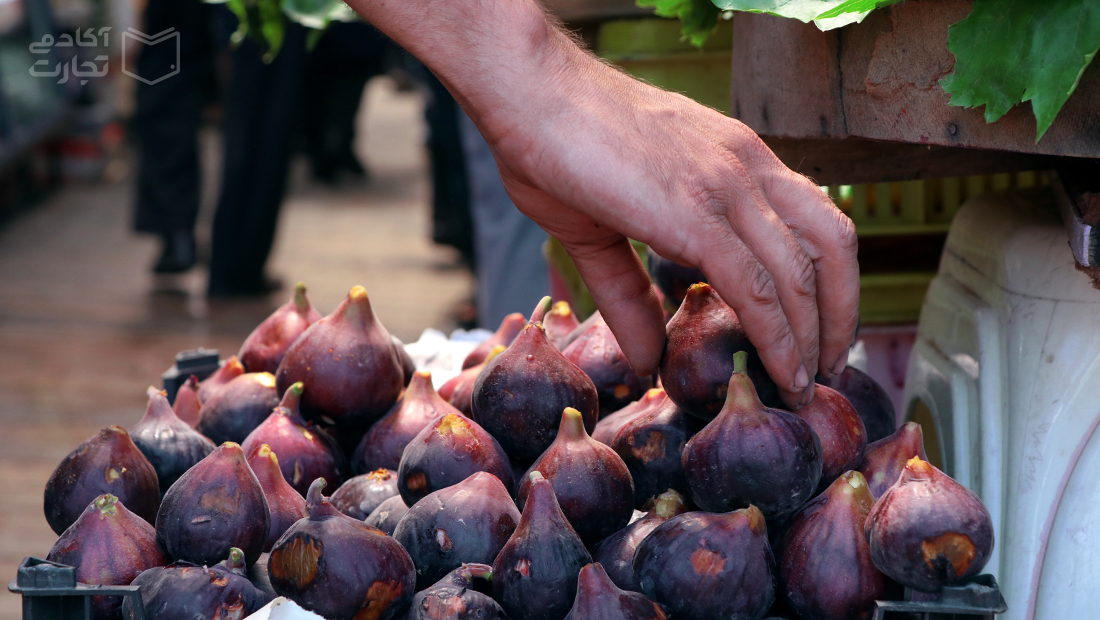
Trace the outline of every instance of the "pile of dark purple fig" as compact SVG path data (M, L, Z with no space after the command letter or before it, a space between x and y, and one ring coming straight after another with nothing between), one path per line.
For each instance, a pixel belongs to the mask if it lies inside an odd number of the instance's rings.
M597 620L757 620L766 616L823 620L870 618L876 600L899 597L903 586L930 594L978 575L992 553L992 520L977 496L925 461L920 425L911 422L895 430L892 406L873 380L851 367L798 412L778 409L778 394L734 312L707 283L688 286L668 328L668 342L658 376L637 376L599 314L580 324L566 303L543 299L528 320L514 314L466 360L464 371L436 392L428 372L416 371L401 345L376 319L363 287L354 287L333 313L322 318L311 306L303 287L249 336L239 354L204 381L189 380L170 405L164 393L150 387L146 415L129 430L111 426L78 446L58 467L45 488L45 514L59 538L48 558L76 566L78 581L94 584L139 584L146 612L156 619L243 618L280 594L330 620ZM131 604L97 596L95 618L129 618Z

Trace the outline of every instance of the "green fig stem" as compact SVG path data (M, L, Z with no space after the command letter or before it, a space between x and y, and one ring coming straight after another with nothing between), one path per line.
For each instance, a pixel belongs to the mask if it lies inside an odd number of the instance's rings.
M291 413L298 413L299 409L301 396L304 390L304 382L296 382L289 387L284 394L278 406L279 409L284 409Z
M587 432L584 425L583 416L577 409L570 407L566 407L563 411L562 418L559 427L558 437L562 437L567 440L577 440L588 436Z
M491 566L480 564L463 564L465 578L469 581L476 579L483 579L492 583L493 572Z
M758 409L763 408L754 384L745 372L747 356L747 352L739 351L733 355L735 367L728 385L728 389L723 410L731 408L743 409Z
M747 363L748 353L745 351L739 351L733 354L734 370L732 371L736 374L747 374Z
M292 299L294 305L298 312L303 313L307 313L310 309L310 303L306 294L307 290L304 282L298 282L295 287L294 293Z
M111 494L105 494L97 497L93 502L96 508L100 511L102 515L115 515L117 512L117 506L118 498Z
M543 320L547 311L551 305L551 296L545 296L539 301L531 315L529 322L532 323L541 323Z
M653 508L653 513L664 520L685 512L685 504L683 496L672 488L657 497L655 504Z
M245 557L244 553L240 548L232 547L226 560L219 563L222 566L235 573L244 575L245 571Z

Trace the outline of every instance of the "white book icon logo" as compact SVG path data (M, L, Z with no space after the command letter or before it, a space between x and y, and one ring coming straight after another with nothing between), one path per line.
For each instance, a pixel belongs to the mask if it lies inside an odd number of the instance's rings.
M148 85L154 85L180 72L180 33L173 27L153 35L148 35L133 28L129 28L123 34L122 72L127 75ZM138 55L130 50L128 46L135 46L174 45L175 49L175 62L166 67L160 75L143 76L137 73L136 68L132 68L128 65L136 62Z

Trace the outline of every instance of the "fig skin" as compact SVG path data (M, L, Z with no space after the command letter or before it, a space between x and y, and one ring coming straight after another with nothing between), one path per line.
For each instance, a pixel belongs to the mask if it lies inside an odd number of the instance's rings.
M156 540L172 559L185 561L200 565L212 565L228 556L232 547L242 548L248 564L254 563L264 550L270 527L269 505L258 479L246 461L244 453L238 444L227 441L180 477L164 496L156 521Z
M243 365L236 356L232 356L223 363L207 378L199 382L197 393L199 399L203 404L213 399L229 382L246 373L246 371Z
M897 430L896 414L893 402L884 388L870 376L855 367L847 366L840 374L828 379L818 379L816 383L832 388L848 399L863 421L867 432L867 441L871 443L889 436Z
M351 478L342 484L333 494L330 498L330 502L341 512L355 519L364 520L379 506L386 500L399 495L397 483L398 479L396 471L385 469L379 469L372 472Z
M395 352L402 367L403 381L403 385L407 388L415 372L417 371L415 363L406 351L404 342L395 336L391 335L392 340L395 348Z
M681 265L659 255L650 248L647 253L647 269L653 282L668 301L679 305L685 297L690 286L697 283L705 283L709 281L700 269Z
M418 589L426 588L465 563L491 563L515 531L520 518L520 513L507 490L495 476L484 472L477 472L458 484L433 492L410 508L401 519L392 535L408 552L416 568Z
M661 381L670 398L689 413L706 421L715 417L724 405L729 378L734 369L731 356L738 351L746 351L748 355L748 373L757 389L761 401L771 407L782 406L777 387L771 379L733 309L729 307L709 284L700 283L690 286L679 309L667 325L667 343L660 365Z
M313 323L322 318L309 301L304 283L299 282L288 302L279 308L256 327L245 340L238 354L239 360L248 372L264 372L274 374L291 344Z
M135 514L152 524L155 520L160 500L159 484L156 471L132 440L127 431L117 426L109 426L83 442L63 459L51 475L46 485L44 495L44 509L46 520L55 533L60 535L78 519L92 501L102 494L113 494Z
M747 508L725 513L690 512L671 518L659 526L638 545L633 562L635 576L644 594L664 607L672 617L685 620L754 620L765 615L775 598L773 579L774 558L768 542L764 516L754 505Z
M575 340L581 336L590 327L597 322L603 320L602 315L598 310L583 321L566 337L562 343L561 349L563 350L569 346Z
M494 347L501 345L506 348L510 346L527 323L526 318L520 313L512 313L505 317L494 334L477 346L463 361L462 369L466 370L483 362Z
M302 418L299 412L299 402L305 390L300 382L287 389L280 403L261 424L248 434L241 446L246 455L266 443L279 457L279 461L284 479L303 497L308 490L310 482L319 477L334 485L341 484L349 468L341 449L330 436Z
M259 426L279 404L279 398L276 392L274 377L269 373L244 373L220 388L211 399L205 400L196 430L218 445L228 441L239 443L243 442L253 430Z
M247 453L247 462L258 480L267 502L270 517L268 533L263 550L268 552L281 535L292 525L299 520L308 516L302 496L286 481L280 468L277 454L273 452L268 444L261 444Z
M666 620L667 615L659 605L637 592L622 590L612 581L599 563L591 563L582 568L579 575L577 593L573 606L565 620Z
M404 449L425 427L438 418L449 413L460 414L459 410L441 398L432 386L431 373L427 371L414 372L408 387L397 402L384 417L374 424L360 442L351 459L353 471L359 475L379 469L398 469Z
M874 502L862 474L850 471L843 474L795 516L777 549L779 588L789 606L804 620L866 620L874 613L875 601L888 599L888 580L873 564L864 531L864 524Z
M477 585L476 580L492 582L492 567L484 564L469 563L453 570L433 585L415 595L405 620L509 620L503 609L490 596L475 589Z
M294 383L303 382L306 388L301 400L301 412L305 418L328 425L353 426L370 424L386 413L398 399L404 384L404 371L390 334L374 315L365 288L356 285L333 313L312 324L289 348L276 373L278 393L282 394Z
M724 512L749 504L755 505L768 519L780 519L797 511L815 492L822 474L822 445L810 424L793 413L765 407L758 398L753 383L745 372L746 353L740 351L736 356L735 371L730 379L725 406L715 419L687 442L682 455L682 467L691 488L691 498L701 509L713 512Z
M185 472L216 449L213 443L175 415L166 398L166 393L151 387L146 390L149 398L146 411L140 421L128 430L131 439L156 471L161 494L165 493L172 484Z
M826 386L818 386L815 390L814 399L795 413L812 427L820 442L822 461L822 472L818 487L819 492L826 488L844 472L856 469L863 461L867 440L866 430L862 420L854 408L843 395Z
M877 500L897 481L910 458L919 457L922 461L927 459L923 445L923 436L921 426L915 422L907 422L892 435L868 445L865 450L864 460L857 470L865 477L872 496Z
M634 372L615 337L604 320L598 320L562 351L563 355L587 374L594 384L598 394L601 417L611 414L638 399L652 386L652 380L650 376L642 377Z
M642 507L652 498L671 488L686 496L691 492L682 463L682 454L688 441L695 433L701 424L697 419L689 415L669 398L665 398L659 405L624 423L612 440L611 447L622 458L630 473L635 486L635 507Z
M529 472L537 471L550 482L562 512L586 546L593 545L626 526L633 514L634 502L634 485L627 467L620 457L610 448L592 439L585 430L581 412L567 406L562 415L559 431L552 445L530 467ZM531 479L525 475L516 493L517 505L524 506L531 489Z
M904 586L923 592L939 592L943 586L959 584L979 574L989 560L994 544L994 532L990 514L977 495L919 457L914 457L908 461L897 482L886 491L873 507L865 522L865 531L874 565L886 575Z
M114 495L104 494L92 501L76 521L62 533L47 555L47 560L75 567L76 582L103 585L129 585L142 571L166 564L168 560L157 545L153 528L150 524L127 509ZM123 597L99 596L93 598L93 617L98 619L121 618L120 609Z
M518 526L493 563L493 587L494 597L512 620L562 620L568 613L576 597L578 575L583 567L591 562L591 558L583 543L561 511L550 483L537 471L529 475L531 489Z
M458 375L451 379L440 388L439 394L466 417L472 417L472 401L474 385L481 372L487 364L507 348L502 345L497 345L489 353L483 362L464 370Z
M658 526L673 517L684 513L686 509L683 497L674 490L670 489L657 497L653 507L641 518L636 520L591 548L593 561L603 566L609 577L620 589L637 592L642 590L634 578L632 562L637 545Z
M398 489L406 505L411 507L432 492L457 484L476 472L485 471L497 477L511 494L513 487L512 471L506 454L497 441L474 421L457 414L446 414L425 427L406 447L398 468Z
M567 301L559 301L554 303L543 319L543 323L549 340L559 351L564 350L566 340L572 332L580 326L580 322Z
M200 418L202 405L198 395L198 389L199 383L196 375L191 375L188 379L178 390L174 401L172 405L173 411L177 417L193 429L197 425Z
M269 596L256 587L244 576L243 553L240 549L232 549L228 560L209 567L196 565L186 562L177 562L165 567L149 569L137 577L131 585L140 586L141 598L147 617L159 620L193 620L197 618L225 619L240 618L253 614L269 601ZM131 607L128 600L123 607L125 617L130 618Z
M307 493L307 506L309 517L296 523L278 541L269 556L268 571L273 589L304 607L331 620L348 620L368 618L376 620L389 620L398 616L413 598L416 577L413 563L409 555L395 540L376 528L340 513L320 492L326 483L318 478Z
M399 494L382 502L364 521L368 525L375 527L387 534L392 536L398 524L409 509L405 504Z
M599 420L592 434L592 438L606 445L611 446L613 440L619 429L629 421L638 417L644 413L658 407L668 398L663 388L651 388L638 400L625 406L621 409L604 417Z

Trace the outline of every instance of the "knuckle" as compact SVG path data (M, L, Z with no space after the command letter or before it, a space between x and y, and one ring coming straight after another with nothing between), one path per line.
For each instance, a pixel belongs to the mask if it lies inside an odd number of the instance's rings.
M789 283L794 294L803 297L816 297L816 271L812 262L808 256L802 251L798 251L794 255L789 276Z
M760 262L754 260L747 268L746 278L747 284L748 302L757 305L765 305L772 306L777 304L776 288L773 277Z

